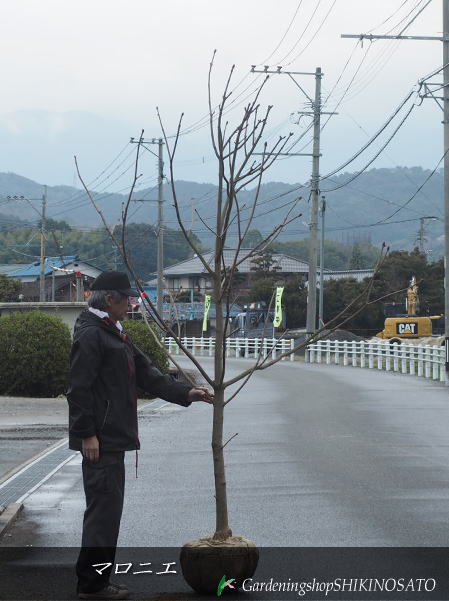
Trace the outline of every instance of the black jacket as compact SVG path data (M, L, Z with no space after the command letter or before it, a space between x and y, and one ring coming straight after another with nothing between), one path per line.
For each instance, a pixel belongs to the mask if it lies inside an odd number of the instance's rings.
M69 405L69 448L80 451L83 439L97 434L100 442L100 451L119 451L134 450L140 447L138 436L137 417L137 387L165 400L184 406L190 405L187 395L192 386L174 380L171 376L163 375L137 347L123 337L114 325L105 321L88 310L79 316L75 326L74 337L71 355L70 380L67 397Z

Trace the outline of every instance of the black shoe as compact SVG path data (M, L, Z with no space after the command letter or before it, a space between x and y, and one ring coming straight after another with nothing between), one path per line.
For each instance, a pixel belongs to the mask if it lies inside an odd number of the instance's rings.
M110 582L109 584L114 585L112 586L119 588L117 589L123 590L129 592L128 586L122 583Z
M128 598L129 592L127 588L119 588L119 586L110 583L105 587L97 592L91 593L85 593L81 592L77 594L79 599L102 600L124 600ZM121 585L122 587L125 585Z

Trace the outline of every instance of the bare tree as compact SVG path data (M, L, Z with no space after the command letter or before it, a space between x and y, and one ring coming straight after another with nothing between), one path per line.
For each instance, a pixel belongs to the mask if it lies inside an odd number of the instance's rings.
M212 294L216 312L216 332L213 377L209 374L180 338L179 326L176 333L157 311L153 303L146 297L144 301L162 331L173 338L182 351L195 366L208 384L214 389L215 397L213 412L212 445L215 484L216 520L214 540L223 541L233 536L228 519L227 490L224 457L224 448L235 435L227 441L223 441L224 408L248 382L254 373L268 368L287 356L300 350L323 333L324 327L296 347L273 358L260 352L251 365L236 376L226 380L226 343L230 328L230 318L234 284L239 266L262 252L273 243L286 226L299 217L298 206L301 197L272 208L268 201L260 198L262 178L286 147L292 135L281 136L270 144L263 140L272 107L261 109L260 98L269 76L264 79L236 122L232 124L226 117L232 102L231 83L235 67L230 70L219 104L214 108L212 98L212 77L215 52L210 65L208 78L210 135L218 169L217 195L213 220L204 217L196 210L199 219L214 238L214 257L210 264L193 240L183 222L181 204L176 187L174 170L176 153L180 139L183 115L180 119L174 136L168 137L158 110L159 118L168 153L170 179L174 206L179 226L192 250L200 260L212 282ZM101 218L106 229L120 252L129 271L142 293L143 287L129 260L126 247L126 222L133 191L139 177L138 168L140 151L143 139L143 131L137 145L134 177L122 217L123 224L121 241L115 237L95 199L84 183L75 157L78 174L85 189ZM251 249L244 249L244 239L254 225L254 220L265 211L283 211L281 218L268 234ZM325 326L327 331L336 329L377 299L371 300L373 284L371 280L360 295L341 313ZM255 184L254 195L250 204L241 204L239 193L250 183ZM376 269L380 267L388 251L383 246ZM228 387L237 384L237 389L226 398ZM231 249L227 242L231 234L236 240ZM180 369L174 358L169 359ZM275 339L273 349L279 343ZM352 314L346 318L349 309Z

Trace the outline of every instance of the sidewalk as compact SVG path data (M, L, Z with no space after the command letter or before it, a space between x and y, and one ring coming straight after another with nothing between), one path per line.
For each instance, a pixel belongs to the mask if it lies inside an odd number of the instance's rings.
M37 454L42 452L61 439L67 437L67 402L65 397L53 398L32 398L0 396L0 483L13 474L18 467L29 461Z
M0 396L0 484L31 460L38 454L42 453L62 439L68 438L68 408L66 398L62 396L57 398L33 398ZM138 400L138 406L151 402L151 400Z

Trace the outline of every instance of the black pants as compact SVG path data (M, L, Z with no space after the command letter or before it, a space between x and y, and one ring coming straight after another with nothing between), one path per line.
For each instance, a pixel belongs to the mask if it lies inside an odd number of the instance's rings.
M123 506L125 481L124 452L115 452L111 453L102 453L98 462L94 463L83 458L82 468L84 489L86 498L86 509L84 515L82 539L82 546L76 566L76 571L78 578L78 592L96 592L108 585L111 571L114 567L116 548ZM95 564L112 564L108 567L100 566L92 567Z

